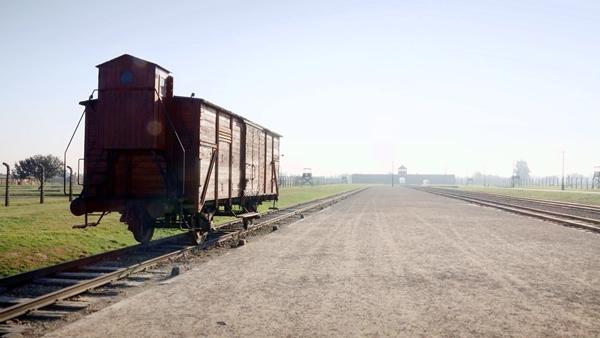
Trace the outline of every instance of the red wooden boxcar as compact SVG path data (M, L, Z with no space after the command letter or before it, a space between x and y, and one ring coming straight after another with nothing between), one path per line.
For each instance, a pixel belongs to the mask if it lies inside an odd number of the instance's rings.
M119 212L138 242L150 241L155 227L178 227L188 229L198 238L211 229L213 215L219 214L243 216L245 220L257 216L257 206L264 201L278 199L277 175L279 168L279 135L221 107L200 98L173 96L173 80L168 71L156 64L128 55L124 55L99 65L98 98L81 102L85 107L85 142L83 191L80 196L71 203L71 211L76 215L87 215L94 212Z

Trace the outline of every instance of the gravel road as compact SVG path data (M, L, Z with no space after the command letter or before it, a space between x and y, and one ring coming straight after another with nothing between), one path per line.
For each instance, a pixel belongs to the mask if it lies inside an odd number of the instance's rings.
M252 240L248 244L200 265L169 281L104 309L49 334L53 337L265 336L549 336L600 336L600 235L404 188L373 187L315 215L268 235Z

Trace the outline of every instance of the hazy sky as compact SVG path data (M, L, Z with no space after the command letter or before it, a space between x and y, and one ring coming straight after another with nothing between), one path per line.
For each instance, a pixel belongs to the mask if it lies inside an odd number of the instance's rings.
M393 162L406 164L410 172L469 175L476 171L510 176L513 160L526 159L534 175L560 174L562 150L566 150L567 172L591 173L600 162L598 131L600 127L600 1L219 1L172 1L107 1L5 1L0 1L0 61L3 77L0 93L0 161L11 162L38 153L61 155L82 109L79 105L97 85L97 64L127 52L157 63L174 72L176 96L193 92L284 135L282 146L284 172L301 172L303 167L311 167L315 175L361 172L389 172ZM70 155L73 160L81 155L81 141Z

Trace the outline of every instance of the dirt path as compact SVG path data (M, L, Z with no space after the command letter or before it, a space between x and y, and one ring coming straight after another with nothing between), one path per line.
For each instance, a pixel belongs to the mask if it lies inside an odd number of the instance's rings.
M162 285L123 301L50 334L57 337L216 336L451 336L599 336L600 329L600 235L590 233L407 189L381 187L370 189L333 207L208 262Z

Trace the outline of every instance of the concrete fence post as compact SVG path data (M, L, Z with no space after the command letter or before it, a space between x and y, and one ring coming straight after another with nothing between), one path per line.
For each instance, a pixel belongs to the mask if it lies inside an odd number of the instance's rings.
M6 167L6 171L5 188L5 206L8 207L9 205L9 185L10 169L9 165L7 163L3 162L2 164Z
M40 194L40 204L43 204L44 202L44 188L45 174L45 170L44 166L40 165L39 165L41 171L41 175Z

